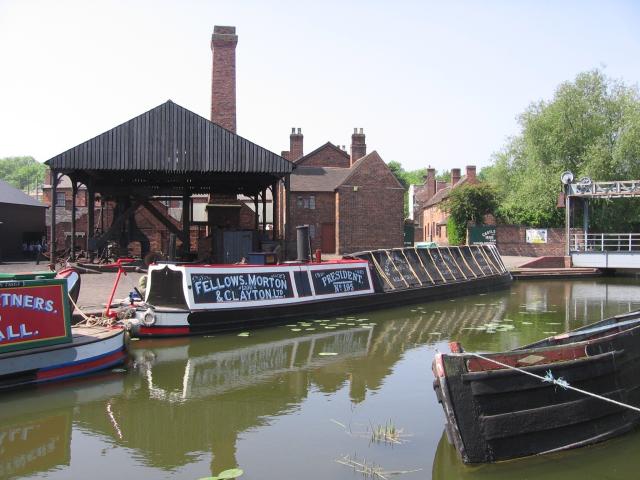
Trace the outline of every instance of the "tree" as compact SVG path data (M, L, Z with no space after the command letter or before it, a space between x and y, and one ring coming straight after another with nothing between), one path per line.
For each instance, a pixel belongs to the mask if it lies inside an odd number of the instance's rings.
M32 157L28 156L24 157L8 157L0 159L0 178L4 180L19 189L24 190L30 190L42 185L44 180L47 169L46 165L38 162Z
M482 170L479 176L496 187L500 200L497 213L505 222L543 227L560 226L564 224L564 212L556 207L557 196L560 190L559 174L570 169L577 178L588 176L597 181L640 178L640 97L637 89L606 77L599 69L578 74L574 81L560 84L551 100L532 103L519 118L521 133L508 141L502 150L494 154L492 165ZM606 205L606 215L596 202L593 209L592 226L596 228L618 228L629 225L629 208L638 216L640 205L632 202L618 202Z
M478 184L466 184L452 189L449 195L442 204L443 210L449 214L447 226L447 234L450 245L458 245L465 242L466 237L466 229L469 223L478 224L482 223L484 218L488 214L493 214L498 206L498 201L497 194L493 186L485 183Z

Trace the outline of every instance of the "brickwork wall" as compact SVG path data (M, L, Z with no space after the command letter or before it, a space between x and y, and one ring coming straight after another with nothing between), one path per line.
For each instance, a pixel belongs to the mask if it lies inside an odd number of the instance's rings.
M445 212L440 209L438 205L433 205L424 209L422 215L423 235L424 241L431 241L435 242L439 245L448 245L447 229L446 225L442 225L440 224L445 223L448 216Z
M323 223L336 223L335 192L292 192L290 204L291 221L287 231L287 237L292 245L295 246L296 238L296 226L307 224L314 227L310 230L312 252L317 249L321 249L321 235ZM312 194L315 198L315 209L305 208L298 205L298 196L303 199L308 199Z
M338 209L337 220L338 253L343 254L362 250L399 247L403 246L404 204L404 190L379 156L374 152L368 156L354 173L338 190Z
M346 152L342 152L334 148L329 145L325 145L324 148L319 149L317 152L311 154L301 162L299 164L306 166L331 167L346 168L350 168L350 159Z
M547 228L547 244L530 244L526 243L526 230L531 227L524 226L498 225L496 229L496 244L499 251L502 255L525 256L564 256L565 252L565 242L566 240L564 228ZM580 231L572 229L572 233Z

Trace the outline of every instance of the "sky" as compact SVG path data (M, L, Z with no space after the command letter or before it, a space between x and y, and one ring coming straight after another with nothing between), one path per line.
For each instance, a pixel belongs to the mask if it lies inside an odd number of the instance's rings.
M481 1L362 1L124 0L0 0L0 157L30 155L42 162L170 99L208 119L210 110L211 55L210 42L214 25L234 25L239 38L237 49L237 126L240 135L277 153L288 149L291 127L302 128L306 154L327 141L349 148L354 127L364 129L368 151L376 150L385 161L399 161L407 171L430 165L440 170L470 165L487 166L509 137L519 133L518 116L533 102L550 99L560 82L573 80L578 73L600 67L609 76L635 86L640 78L640 2L604 1L485 0Z

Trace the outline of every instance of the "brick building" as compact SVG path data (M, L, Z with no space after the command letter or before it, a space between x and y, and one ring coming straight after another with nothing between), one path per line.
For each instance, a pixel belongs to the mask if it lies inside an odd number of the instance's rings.
M297 165L290 178L289 198L287 203L282 187L280 191L282 210L288 209L287 239L295 241L295 226L309 224L312 250L319 249L324 253L334 253L343 254L367 249L400 247L403 243L403 206L404 190L377 152L366 153L365 135L362 129L355 129L352 135L351 154L329 141L305 156L303 146L303 136L300 129L293 129L290 138L290 150L282 152L282 156ZM280 216L284 223L285 213Z
M451 168L451 179L449 183L437 181L435 177L435 169L428 167L425 184L415 189L414 198L414 216L417 221L417 230L420 240L436 242L440 245L448 245L447 230L448 215L442 210L442 203L450 194L452 190L466 184L477 184L476 166L466 166L466 175L462 176L459 168Z

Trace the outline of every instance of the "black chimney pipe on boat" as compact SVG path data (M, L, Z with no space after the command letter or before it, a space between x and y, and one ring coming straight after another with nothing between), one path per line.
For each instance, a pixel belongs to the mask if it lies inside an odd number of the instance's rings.
M311 252L310 244L309 229L309 225L302 225L296 227L297 232L297 261L302 262L308 262L310 258L310 250Z

